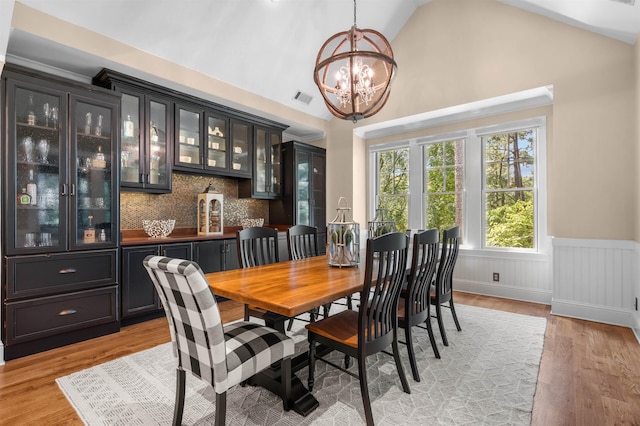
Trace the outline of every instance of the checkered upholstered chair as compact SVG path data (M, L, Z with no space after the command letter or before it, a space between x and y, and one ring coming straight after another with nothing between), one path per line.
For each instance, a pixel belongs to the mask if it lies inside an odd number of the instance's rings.
M255 323L239 322L223 326L215 298L201 269L195 262L158 256L149 256L144 259L144 264L154 284L162 302L168 319L177 366L177 385L173 424L180 425L184 408L186 371L190 371L196 377L210 384L214 389L216 396L215 425L225 424L226 406L226 392L233 386L241 383L275 363L280 362L283 406L285 410L289 409L291 375L291 357L294 353L294 341L276 330Z

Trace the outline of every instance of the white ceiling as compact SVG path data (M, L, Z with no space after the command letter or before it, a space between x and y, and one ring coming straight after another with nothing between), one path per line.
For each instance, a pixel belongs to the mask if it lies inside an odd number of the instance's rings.
M327 38L337 32L347 30L353 23L353 0L18 0L26 5L155 55L183 65L230 84L320 118L331 118L313 81L313 73L317 52ZM640 5L633 0L498 0L506 3L633 44L640 30ZM42 63L88 77L95 75L103 67L110 67L123 72L132 73L118 64L106 64L102 58L90 57L14 29L10 34L7 49L7 62L24 60ZM376 29L392 41L416 9L432 0L360 0L357 4L357 23L359 27ZM292 99L299 90L314 97L309 105ZM292 125L291 134L299 138L312 129L296 128L295 123L287 123Z

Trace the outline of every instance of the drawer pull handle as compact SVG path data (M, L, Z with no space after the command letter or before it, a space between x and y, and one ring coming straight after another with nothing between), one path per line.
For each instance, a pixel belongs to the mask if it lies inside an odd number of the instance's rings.
M57 315L62 316L64 316L76 314L77 312L77 310L75 309L67 309L62 311Z
M77 272L78 271L74 268L66 268L68 269L63 269L59 271L59 274L68 274Z

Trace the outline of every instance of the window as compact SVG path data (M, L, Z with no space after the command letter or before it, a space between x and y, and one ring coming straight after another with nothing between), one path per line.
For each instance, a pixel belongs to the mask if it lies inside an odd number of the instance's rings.
M484 243L485 247L506 247L531 249L535 247L534 220L535 202L534 191L535 181L534 177L535 163L535 129L524 130L493 134L482 137L484 153L484 188L485 222Z
M429 229L436 228L441 231L457 225L463 226L463 217L464 205L463 201L464 183L464 140L457 140L440 142L424 145L423 149L424 155L423 163L425 167L424 180L424 196L423 205L425 209L425 227Z
M546 233L546 198L539 188L544 188L545 162L545 119L543 117L515 122L396 142L392 145L370 146L372 177L375 183L372 187L370 213L379 206L388 209L390 218L395 220L397 230L436 228L442 230L456 225L461 227L462 243L467 248L522 251L544 251L549 243Z
M395 221L397 230L406 230L408 225L409 187L409 148L401 148L382 151L376 153L377 187L376 185L377 203L376 208L386 209L390 219Z

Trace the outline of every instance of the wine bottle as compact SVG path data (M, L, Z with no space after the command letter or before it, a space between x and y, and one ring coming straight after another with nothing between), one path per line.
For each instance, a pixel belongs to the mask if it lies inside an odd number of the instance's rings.
M154 142L158 142L159 138L158 135L157 130L152 120L150 123L150 141L156 143Z
M35 108L33 98L33 94L30 94L28 104L25 112L24 117L25 120L28 125L32 126L36 124L36 119Z
M91 163L94 168L98 168L102 169L106 168L106 162L104 153L102 153L101 146L98 146L98 151L95 155Z
M27 192L26 188L22 188L22 193L18 194L17 199L18 205L30 205L31 203L31 197Z
M131 118L128 114L126 120L123 121L123 136L126 137L134 137L134 124Z
M34 179L34 174L33 169L29 169L29 180L26 186L26 190L27 194L31 197L30 204L32 205L36 205L37 203L37 185Z

